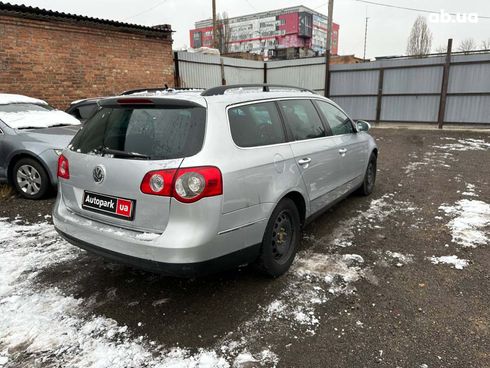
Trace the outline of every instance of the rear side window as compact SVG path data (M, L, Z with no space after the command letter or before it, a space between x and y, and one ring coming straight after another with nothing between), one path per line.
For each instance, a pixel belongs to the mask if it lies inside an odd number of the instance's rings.
M326 136L325 129L319 116L312 102L308 100L286 100L278 102L286 122L293 136L294 140L303 140L317 138Z
M77 107L74 111L74 116L84 121L88 120L89 118L93 116L98 106L95 102L94 104L85 105Z
M134 154L146 157L153 160L159 160L188 157L196 154L202 149L205 129L206 109L201 107L163 107L147 108L120 107L116 108L102 108L88 121L75 137L70 147L73 151L88 154L102 154L109 149L114 157L131 157L127 154ZM120 151L120 156L113 151Z
M326 102L321 101L317 101L320 110L324 115L331 129L333 135L337 135L348 134L355 132L354 131L350 118L339 109L333 105Z
M278 112L275 103L271 102L266 102L236 107L228 110L229 119L232 137L235 143L241 147L251 147L262 146L281 143L285 142L285 135L283 126Z

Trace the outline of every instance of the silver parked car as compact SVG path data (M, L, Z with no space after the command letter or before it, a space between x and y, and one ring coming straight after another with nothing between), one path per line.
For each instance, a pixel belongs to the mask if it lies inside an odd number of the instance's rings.
M368 134L369 124L361 121L354 123L339 106L327 99L308 91L264 86L262 92L247 85L218 87L199 93L169 93L163 96L131 96L110 98L99 102L101 107L80 131L60 157L58 172L60 179L59 192L53 215L54 224L59 233L71 243L100 255L142 268L174 275L190 275L214 272L225 267L254 263L267 274L276 277L286 272L292 263L301 237L302 226L333 204L356 190L367 196L372 192L375 181L378 150L373 138Z
M21 196L30 199L38 199L44 196L51 186L57 185L57 162L62 150L66 147L76 133L80 126L80 122L71 116L50 106L44 101L20 95L6 94L0 94L0 182L10 182Z

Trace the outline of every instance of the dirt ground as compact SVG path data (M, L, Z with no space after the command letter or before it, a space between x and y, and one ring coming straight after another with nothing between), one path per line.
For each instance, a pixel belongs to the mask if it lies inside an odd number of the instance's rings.
M110 263L79 250L66 261L62 259L34 272L28 286L37 293L56 291L57 296L74 298L77 302L76 323L82 324L98 316L126 328L110 341L112 345L140 344L152 355L133 364L111 362L108 366L158 366L154 362L167 362L170 349L179 348L178 366L297 367L490 367L490 227L490 184L490 134L461 131L434 131L391 129L372 129L379 146L378 174L375 192L369 197L351 196L306 227L299 254L292 271L277 280L266 279L249 267L199 279L185 280L162 277ZM15 341L5 332L0 332L0 367L63 366L77 357L90 355L79 342L34 343L40 338L30 330ZM0 200L0 217L6 223L47 223L54 199L32 202L14 197ZM19 331L16 322L0 322L3 331ZM430 257L453 256L454 264L438 263ZM0 251L7 252L8 241L0 237ZM214 359L203 363L204 351ZM55 322L64 327L63 315ZM97 333L83 339L100 339ZM3 303L0 286L0 312Z

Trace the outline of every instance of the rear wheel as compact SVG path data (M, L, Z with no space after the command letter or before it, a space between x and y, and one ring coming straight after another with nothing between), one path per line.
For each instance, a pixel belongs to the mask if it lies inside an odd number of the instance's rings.
M376 155L372 153L369 160L368 167L367 167L363 183L361 187L359 188L358 193L362 195L367 196L371 194L374 189L376 179L377 163L377 159Z
M301 227L300 226L300 217L299 212L295 204L292 200L286 198L281 200L273 212L269 220L262 243L261 253L257 262L259 269L269 276L274 277L282 276L290 267L295 257L300 240Z
M45 196L50 186L50 181L47 172L39 162L30 158L23 158L17 162L14 166L12 174L12 181L17 192L23 197L29 199L39 199Z

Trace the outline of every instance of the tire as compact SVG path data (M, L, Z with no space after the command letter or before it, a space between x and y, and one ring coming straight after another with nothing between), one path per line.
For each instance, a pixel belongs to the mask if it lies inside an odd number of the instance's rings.
M299 212L297 207L291 199L286 198L281 200L274 210L269 220L262 242L261 253L257 261L257 265L260 271L270 277L275 278L280 276L287 272L294 260L299 244L301 237L301 225Z
M358 194L365 196L369 196L373 192L375 184L376 179L377 163L377 157L373 152L370 157L364 178L363 182L361 186L358 191Z
M22 158L14 166L11 179L16 191L24 198L34 200L43 198L49 190L51 183L48 174L42 165L34 159L28 158Z

